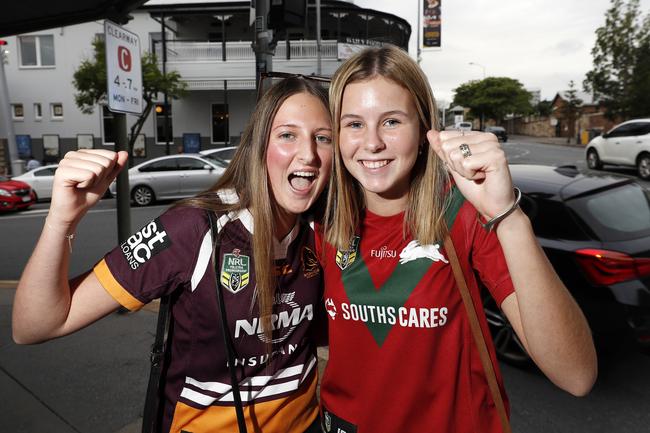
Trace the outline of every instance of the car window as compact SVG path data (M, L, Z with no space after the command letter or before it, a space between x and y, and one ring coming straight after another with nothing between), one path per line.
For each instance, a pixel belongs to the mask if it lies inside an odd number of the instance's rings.
M197 159L191 158L179 158L178 161L180 170L202 170L207 163Z
M625 137L639 135L641 131L643 124L636 122L628 123L615 128L608 134L608 138Z
M218 153L217 154L213 154L203 155L204 158L208 159L214 163L215 164L221 167L227 167L229 163L229 161L223 159L219 156L217 156L222 154Z
M650 192L643 189L640 185L632 183L568 201L567 205L576 211L589 225L599 238L606 241L620 241L640 238L646 236L650 236Z
M522 209L530 219L536 236L548 239L583 240L588 240L589 238L583 229L582 221L575 214L571 209L566 206L563 202L551 199L543 195L532 195L523 195L520 205Z
M144 172L150 172L169 171L178 170L176 159L166 159L158 161L153 162L140 168L139 171Z
M645 135L650 134L650 122L645 122L640 124L638 134L636 135Z
M54 168L45 168L41 170L35 171L34 174L35 177L46 176L54 176L56 169L56 167L52 167Z

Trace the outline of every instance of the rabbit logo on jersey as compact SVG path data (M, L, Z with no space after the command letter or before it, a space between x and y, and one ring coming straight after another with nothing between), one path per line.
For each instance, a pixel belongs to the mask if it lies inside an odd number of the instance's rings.
M222 285L228 290L233 293L236 293L243 289L248 285L250 276L250 260L249 256L240 254L240 249L234 249L232 254L224 254L220 279Z
M135 270L154 256L171 246L171 240L167 234L159 218L156 218L144 227L130 237L120 245L121 250L131 269Z

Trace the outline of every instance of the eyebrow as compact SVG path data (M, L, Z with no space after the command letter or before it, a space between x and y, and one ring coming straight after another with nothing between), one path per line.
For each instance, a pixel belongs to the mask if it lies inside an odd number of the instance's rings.
M280 124L282 125L278 125L271 130L275 130L279 128L300 128L298 125L294 124ZM314 131L318 132L321 131L330 131L331 133L332 129L331 128L327 128L321 127L322 128L318 128Z
M407 113L401 110L389 110L391 111L383 112L380 116L382 117L394 115L401 115L405 117L409 117ZM364 118L360 115L348 113L342 115L340 119L342 120L347 119L360 119Z

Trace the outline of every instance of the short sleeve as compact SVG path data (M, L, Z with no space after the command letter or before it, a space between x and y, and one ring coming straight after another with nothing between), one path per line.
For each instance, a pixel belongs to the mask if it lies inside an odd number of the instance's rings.
M198 254L206 236L210 235L206 214L204 210L186 207L176 207L167 211L147 224L110 252L94 267L93 271L102 285L113 298L129 310L137 310L150 301L171 293L181 286L187 285L194 269Z
M478 273L481 280L490 292L499 306L507 296L514 292L514 288L503 252L495 231L488 231L481 226L475 216L477 211L473 212L474 217L470 219L469 224L470 233L472 233L471 258L473 267Z

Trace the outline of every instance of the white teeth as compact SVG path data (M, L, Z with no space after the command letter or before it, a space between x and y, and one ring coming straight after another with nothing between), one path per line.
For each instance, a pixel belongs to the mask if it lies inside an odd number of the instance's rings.
M295 176L306 177L315 177L315 173L313 172L299 171L295 171L297 172L293 172L294 177Z
M380 168L388 164L389 160L373 161L363 160L362 163L365 167L373 169Z

